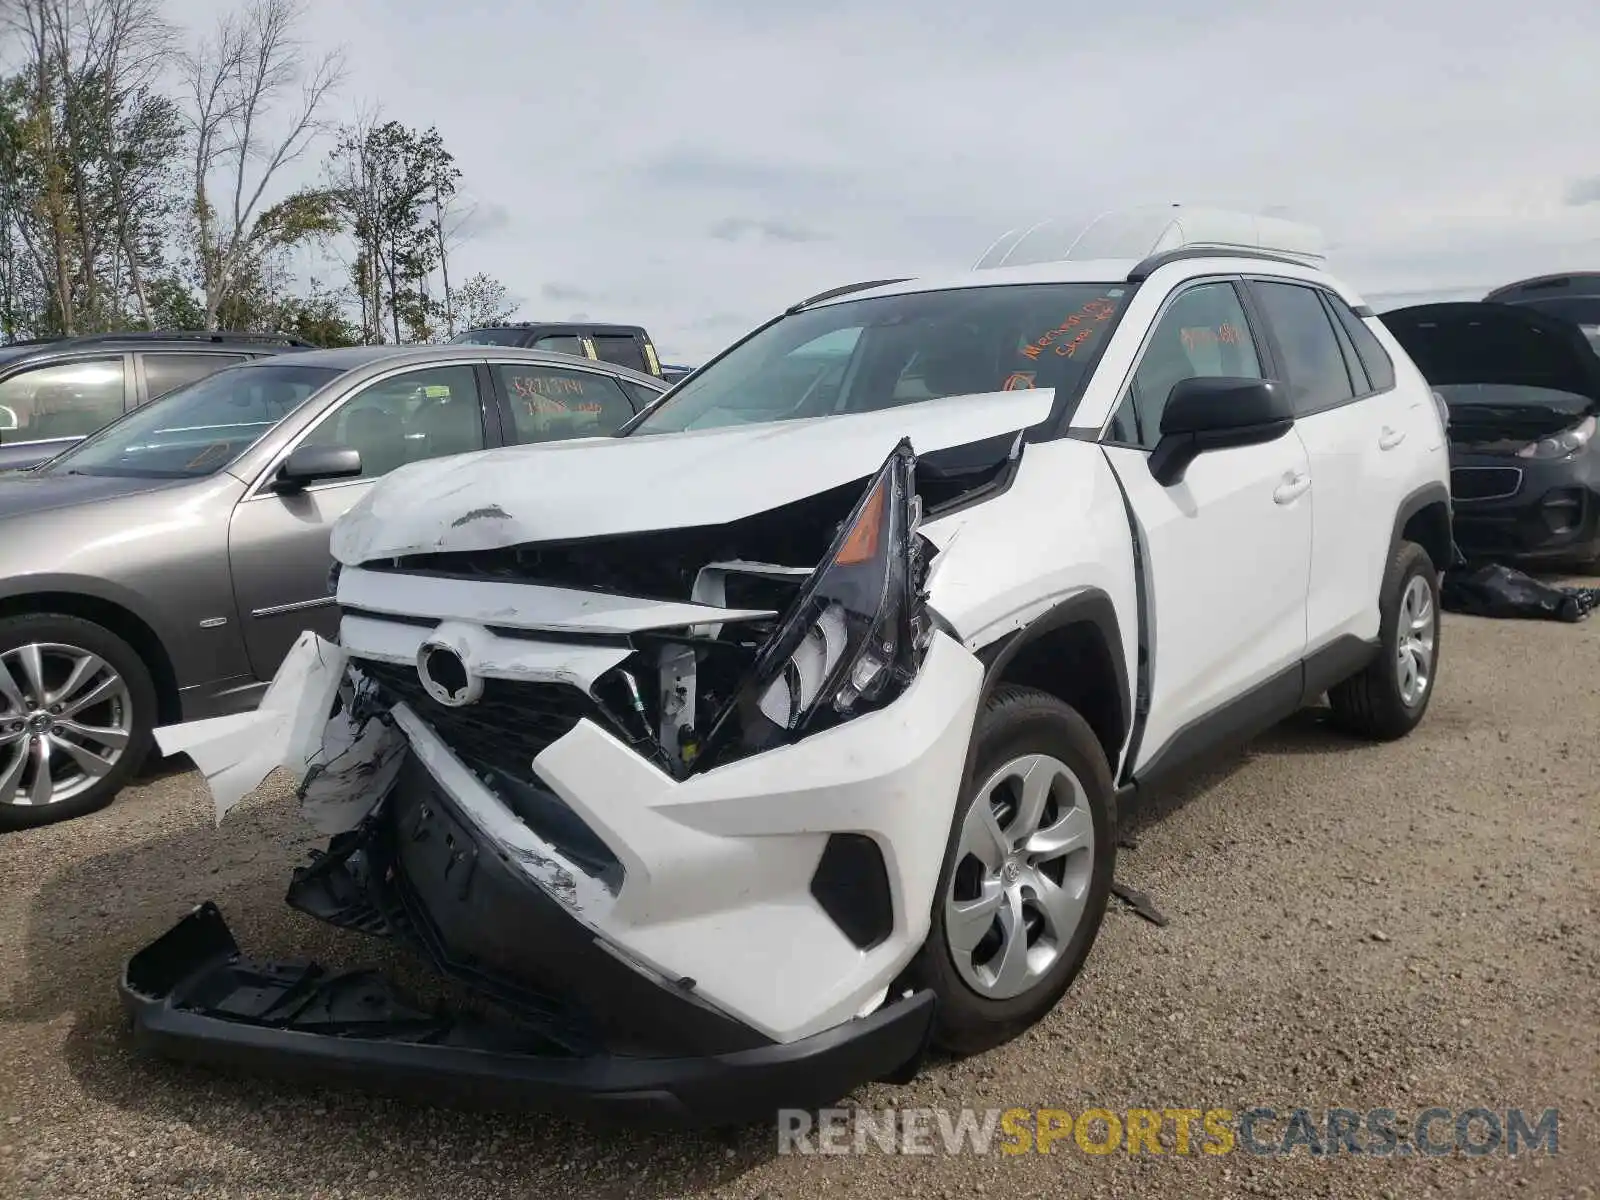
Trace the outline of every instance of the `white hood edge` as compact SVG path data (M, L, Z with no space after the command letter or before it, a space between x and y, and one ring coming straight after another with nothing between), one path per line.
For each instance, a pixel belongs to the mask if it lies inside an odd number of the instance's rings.
M668 434L554 442L460 455L402 467L383 478L333 526L332 556L347 566L411 554L489 550L522 544L721 524L767 511L872 475L904 436L919 455L1019 431L1045 420L1054 402L1053 388L941 398L865 413Z

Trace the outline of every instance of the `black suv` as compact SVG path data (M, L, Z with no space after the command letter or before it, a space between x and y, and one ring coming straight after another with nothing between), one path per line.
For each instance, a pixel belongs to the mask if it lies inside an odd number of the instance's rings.
M613 363L663 379L663 369L650 336L645 328L633 325L599 324L584 322L521 322L471 328L451 338L450 342L522 347L570 354Z
M126 332L41 340L0 345L0 471L31 468L53 457L127 411L224 368L258 357L315 347L284 335L259 335L224 332Z

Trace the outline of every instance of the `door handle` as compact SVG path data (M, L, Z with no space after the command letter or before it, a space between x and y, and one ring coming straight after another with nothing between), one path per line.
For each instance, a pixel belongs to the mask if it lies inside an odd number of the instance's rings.
M1380 432L1379 443L1379 449L1386 451L1395 448L1404 441L1406 434L1404 430L1396 430L1385 425Z
M1285 505L1291 503L1300 496L1310 487L1311 479L1309 473L1296 471L1287 474L1284 481L1274 490L1273 497L1276 504Z

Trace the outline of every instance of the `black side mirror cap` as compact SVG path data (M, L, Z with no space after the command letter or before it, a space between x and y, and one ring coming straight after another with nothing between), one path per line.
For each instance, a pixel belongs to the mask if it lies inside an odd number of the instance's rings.
M312 483L327 480L359 477L363 470L360 454L356 449L339 446L302 446L291 453L281 466L273 482L273 490L283 493L300 491Z
M1274 380L1227 377L1197 377L1179 381L1172 389L1162 414L1160 438L1149 459L1151 474L1163 486L1169 487L1181 482L1189 464L1203 452L1267 443L1285 435L1294 425L1294 416L1286 385Z

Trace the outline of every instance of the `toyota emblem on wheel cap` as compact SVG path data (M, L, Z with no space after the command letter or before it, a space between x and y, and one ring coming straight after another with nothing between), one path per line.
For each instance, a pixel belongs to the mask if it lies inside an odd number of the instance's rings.
M482 697L483 679L471 671L459 650L449 644L430 639L419 649L417 657L417 675L428 695L440 704L450 707L465 707Z

